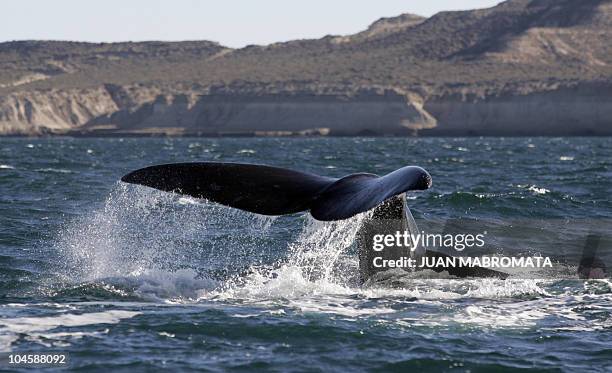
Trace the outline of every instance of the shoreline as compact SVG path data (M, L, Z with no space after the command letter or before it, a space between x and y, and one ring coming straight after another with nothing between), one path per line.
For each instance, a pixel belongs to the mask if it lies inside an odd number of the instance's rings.
M452 135L445 134L425 135L408 135L404 136L396 135L327 135L323 136L307 135L272 135L268 136L254 135L237 135L239 134L225 135L187 134L178 135L156 134L115 134L68 134L22 135L18 134L4 135L0 135L0 139L16 138L23 139L73 138L176 138L225 138L229 139L246 138L272 138L295 139L334 138L393 138L397 139L406 138L414 139L421 138L611 138L612 134L606 135L581 134L571 135L529 135L525 134L513 135L484 135L474 134Z

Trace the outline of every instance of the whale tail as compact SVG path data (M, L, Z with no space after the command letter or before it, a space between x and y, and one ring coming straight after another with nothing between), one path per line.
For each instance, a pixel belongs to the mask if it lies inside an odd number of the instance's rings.
M270 166L247 164L202 162L204 163L185 163L158 165L136 170L122 177L122 181L209 200L231 207L262 215L284 215L308 210L315 219L323 221L343 220L376 207L388 199L407 191L428 189L431 185L431 177L424 169L414 166L403 167L382 177L374 174L358 173L339 178L332 178Z
M160 190L208 200L227 206L263 215L282 215L308 211L315 219L323 221L344 220L363 212L374 209L371 217L365 222L358 235L361 280L364 282L380 270L373 266L373 255L382 255L392 260L407 256L417 260L422 256L440 257L447 255L421 248L411 251L405 248L385 249L384 254L372 251L372 240L375 234L393 234L398 231L418 232L418 228L406 203L405 192L429 189L432 183L431 176L424 169L414 166L407 166L383 176L365 173L358 173L339 178L332 178L282 168L260 165L233 163L200 162L157 165L136 170L122 177L123 182L142 185ZM505 277L503 273L481 268L471 268L459 270L440 268L459 277Z

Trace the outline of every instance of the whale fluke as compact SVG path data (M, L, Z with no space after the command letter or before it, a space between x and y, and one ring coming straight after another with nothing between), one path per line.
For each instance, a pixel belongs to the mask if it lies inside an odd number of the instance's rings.
M161 190L209 200L220 204L254 213L265 215L283 215L309 210L315 219L325 221L342 220L372 209L388 199L408 191L428 189L431 185L431 177L424 169L414 166L407 166L381 177L377 175L364 173L354 174L338 179L276 167L250 164L205 162L156 165L140 169L129 173L120 179L124 182L142 185Z
M414 166L403 167L382 177L374 174L361 173L353 174L338 179L271 166L233 163L200 162L157 165L144 168L131 172L121 178L123 182L142 185L160 190L208 200L227 206L263 215L282 215L307 211L317 220L328 221L347 219L362 212L375 209L360 229L358 242L360 269L360 280L364 282L383 269L373 267L372 259L376 255L392 260L403 257L420 257L447 258L447 254L418 248L415 252L404 248L388 248L383 254L371 251L373 234L393 234L397 231L418 232L418 228L406 203L405 191L429 189L432 183L431 177L424 169ZM433 269L437 271L447 270L451 275L459 277L491 277L506 278L507 274L485 268L476 267L464 269L445 268Z

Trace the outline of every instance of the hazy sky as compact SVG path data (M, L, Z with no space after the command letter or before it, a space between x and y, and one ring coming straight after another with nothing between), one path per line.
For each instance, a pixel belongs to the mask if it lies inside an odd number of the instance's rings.
M33 39L96 41L187 40L212 40L231 47L240 47L250 44L263 44L302 38L317 38L329 34L349 34L363 30L376 19L408 12L428 16L442 10L473 9L493 6L501 0L277 0L95 0L2 0L0 4L0 41Z

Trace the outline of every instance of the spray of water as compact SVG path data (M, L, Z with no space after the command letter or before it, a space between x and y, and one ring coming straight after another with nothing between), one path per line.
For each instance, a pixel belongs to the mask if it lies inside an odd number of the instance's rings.
M169 282L174 273L184 282L187 275L197 279L220 277L222 272L231 273L251 264L266 260L270 253L260 248L270 241L268 233L275 219L228 209L218 205L144 188L118 183L103 203L76 219L67 223L61 231L55 243L55 248L62 258L59 271L66 282L75 283L93 282L115 278L142 279L152 282Z
M312 281L321 279L331 282L345 283L355 277L350 274L357 274L356 262L348 255L348 250L354 244L356 235L364 219L366 214L361 214L353 218L344 221L322 222L309 218L300 235L296 241L290 244L291 255L290 256L289 265L301 268L307 281Z
M358 266L356 255L351 255L355 237L361 225L367 214L361 214L348 220L333 222L320 222L308 217L299 234L295 240L289 243L286 258L278 262L275 266L267 268L257 268L245 276L235 277L226 283L222 290L211 293L205 292L200 293L201 298L208 298L212 296L223 298L255 300L267 299L292 298L325 294L354 294L357 290Z
M264 217L189 198L119 183L102 205L67 225L58 238L56 246L63 259L62 268L66 281L79 284L96 282L132 284L136 294L164 300L186 299L190 301L214 299L260 301L264 299L296 299L328 295L387 297L453 298L465 295L491 296L502 287L502 294L539 293L536 283L517 283L508 288L508 281L497 284L480 282L466 289L466 282L412 278L404 273L402 277L406 281L402 289L391 289L386 286L363 288L358 285L358 262L354 244L356 235L367 214L362 214L347 220L335 222L319 222L307 216L275 218Z

